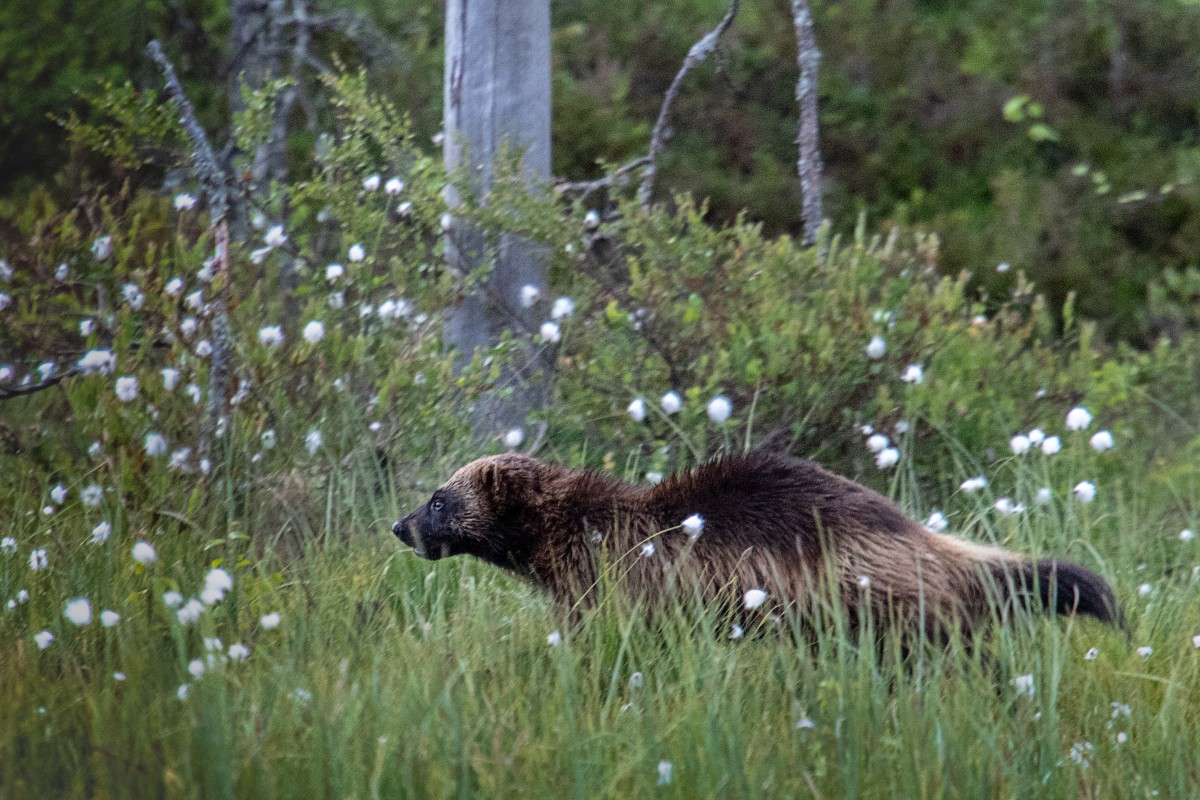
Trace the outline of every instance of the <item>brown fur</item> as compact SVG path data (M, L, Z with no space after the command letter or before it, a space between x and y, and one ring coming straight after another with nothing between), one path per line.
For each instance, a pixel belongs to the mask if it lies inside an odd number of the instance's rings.
M929 532L910 520L885 496L810 462L765 452L720 459L651 487L633 485L594 471L571 469L515 453L481 458L459 469L424 506L395 524L394 533L428 559L470 553L545 587L567 608L593 601L601 584L615 583L652 607L675 596L692 597L737 613L745 591L756 587L768 591L768 602L757 614L789 607L811 621L825 600L832 599L855 621L869 608L876 618L932 628L948 620L966 626L990 614L990 597L1025 603L1036 594L1062 611L1081 611L1112 621L1117 610L1105 582L1083 568L1054 562L1033 563L1014 553ZM692 541L680 526L693 513L706 520L702 533ZM647 541L655 546L651 556L641 554Z

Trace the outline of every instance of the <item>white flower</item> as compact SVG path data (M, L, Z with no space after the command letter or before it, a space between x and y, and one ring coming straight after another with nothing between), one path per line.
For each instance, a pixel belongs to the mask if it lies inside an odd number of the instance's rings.
M110 610L103 610L100 615L101 625L106 628L111 628L118 624L122 616L117 612Z
M111 524L107 521L102 521L94 527L91 533L91 543L96 544L101 544L105 542L110 538L111 532Z
M1093 501L1096 494L1096 486L1092 483L1088 481L1081 481L1075 486L1073 490L1077 498L1080 502L1085 504Z
M218 257L215 255L204 261L201 269L197 271L197 279L206 284L211 282L214 276L214 269L218 264Z
M744 608L753 610L761 606L765 601L767 597L767 592L761 589L755 588L745 592L744 597Z
M1053 492L1049 487L1041 487L1036 494L1035 501L1040 505L1044 505L1052 500Z
M897 421L894 426L894 432L898 435L902 435L908 432L910 425L909 421L901 419Z
M810 730L815 729L816 725L814 721L806 716L801 718L795 723L794 728L798 730Z
M558 298L553 305L551 312L551 319L558 320L572 316L575 309L575 303L572 298L563 296Z
M960 490L969 494L974 493L988 486L988 478L981 476L966 479L960 486Z
M683 520L682 527L690 539L694 540L698 538L702 532L705 524L704 518L698 514L692 514Z
M336 263L330 263L325 270L325 277L328 283L333 283L344 276L345 272L343 265Z
M179 277L173 277L164 287L164 293L172 298L182 293L184 286L183 280Z
M1148 583L1142 583L1138 588L1138 596L1143 598L1148 596L1153 593L1154 590L1152 584Z
M925 521L924 526L929 530L935 532L942 532L946 530L948 526L948 521L943 512L935 509Z
M1075 407L1069 411L1066 417L1066 426L1069 430L1076 431L1086 429L1090 424L1093 418L1091 413L1085 407Z
M1010 266L1009 262L1000 262L997 264L996 271L999 273L1005 273L1010 270Z
M177 618L180 624L187 625L194 624L204 612L205 607L200 601L194 598L190 598L177 612ZM164 595L164 602L167 596Z
M284 340L284 334L281 326L277 325L261 327L258 334L260 345L273 349L281 345Z
M875 454L878 454L888 447L890 442L887 436L882 434L873 434L867 439L866 444L869 451Z
M876 454L875 462L878 469L888 469L896 465L900 459L900 453L898 449L894 447L888 447Z
M203 661L199 659L194 659L189 663L188 668L189 673L195 678L198 679L204 675L205 670L205 666Z
M204 302L202 289L199 289L189 294L188 294L184 301L186 307L194 311L199 311L202 307Z
M742 638L744 635L744 629L739 625L733 624L728 635L728 639L734 640Z
M139 541L132 547L132 557L138 563L144 565L149 565L154 564L157 560L157 554L155 548L150 543L143 541Z
M325 336L325 327L323 322L318 320L308 322L303 330L303 336L306 341L311 344L316 344Z
M263 432L261 436L261 444L264 449L272 449L276 446L277 437L274 429L268 429Z
M195 352L198 357L203 358L208 358L213 353L213 346L206 338L198 342L195 347Z
M652 485L656 485L662 482L664 478L663 473L658 471L647 471L644 476L646 481Z
M532 284L528 284L520 288L519 295L521 307L528 309L532 307L536 302L540 295L540 291L538 287Z
M153 432L146 435L144 441L144 448L147 455L151 457L157 457L167 454L169 447L166 438L160 433Z
M1084 654L1084 659L1089 661L1094 660L1098 657L1099 651L1097 647L1092 647Z
M260 625L265 629L269 630L277 628L281 622L281 616L279 612L272 612L264 615L260 618Z
M170 609L174 609L180 606L183 601L182 595L177 591L172 591L164 592L162 599L165 606Z
M116 395L118 399L123 402L130 402L137 398L138 392L138 379L134 376L122 376L117 379L116 384Z
M640 689L644 684L644 675L639 671L632 673L629 679L629 686L634 689Z
M1103 452L1114 447L1114 439L1111 433L1106 430L1102 430L1093 435L1090 439L1090 445L1093 450L1097 452Z
M449 233L453 226L453 218L451 214L447 213L442 213L440 220L440 226L443 233Z
M718 395L710 400L706 408L707 415L715 424L723 424L730 418L732 411L732 404L730 400L722 395Z
M138 286L132 283L128 283L123 286L122 292L122 296L129 306L135 310L140 309L144 304L145 300L145 296Z
M1089 766L1090 758L1094 751L1094 746L1089 742L1076 742L1072 746L1067 756L1076 764L1085 768Z
M646 542L641 545L640 551L640 555L645 558L652 557L656 551L656 545L652 542Z
M90 602L85 598L75 598L67 601L64 612L64 616L73 624L80 627L84 626L90 623L92 618L92 610Z
M520 446L524 439L524 432L522 428L517 427L511 429L505 433L502 440L506 448L514 449Z
M49 630L43 630L33 637L39 649L44 651L54 641L55 637Z
M119 671L113 673L113 678L115 681L122 682L127 679L126 673Z
M1200 649L1200 635L1192 636L1192 643L1195 648Z
M399 194L405 189L405 183L400 179L396 177L392 177L385 183L385 192L389 195L394 196Z
M918 385L923 384L924 378L923 369L921 365L913 364L908 366L902 375L901 380L907 383Z
M404 201L397 207L396 212L400 217L407 217L411 215L414 206L411 201Z
M57 504L62 504L66 499L68 492L67 488L64 484L60 483L51 489L51 499Z
M547 644L552 647L556 647L560 645L562 641L562 636L558 630L553 630L546 638Z
M205 589L220 592L222 595L233 588L233 581L232 577L225 569L219 568L214 568L207 572L205 578Z
M168 391L174 390L178 384L180 378L180 374L179 370L172 367L163 367L160 371L164 387Z
M305 441L305 445L307 450L310 455L314 455L320 448L323 442L322 432L316 429L311 429L306 436Z
M1153 652L1153 648L1149 646L1141 646L1136 649L1136 654L1144 659L1149 657Z
M658 785L666 785L671 783L672 778L673 766L670 761L663 760L658 763L657 768L658 779L657 781Z
M365 250L360 243L356 243L349 248L348 253L348 260L351 262L362 262L365 258Z
M30 596L28 590L22 589L17 592L16 598L15 598L18 604L23 604L29 601Z
M1190 542L1196 537L1193 531L1189 529L1184 529L1179 533L1178 537L1180 541L1185 543Z
M1128 735L1123 731L1117 733L1117 735L1115 740L1117 744L1125 744L1128 740Z
M197 199L193 195L185 193L180 193L175 196L174 201L174 205L175 209L181 211L194 209Z
M1047 437L1041 442L1041 449L1044 455L1054 455L1060 452L1061 448L1061 439L1056 435Z
M197 321L194 317L186 317L181 321L180 326L181 333L186 337L190 338L196 331L198 326Z
M1015 503L1008 497L1001 497L995 502L994 507L999 513L1006 515L1018 515L1027 510L1023 504Z
M871 584L871 580L869 576L863 575L859 575L857 578L857 582L858 586L862 589L868 589Z
M1039 445L1045 440L1045 433L1041 430L1036 428L1029 431L1028 437L1032 445Z
M38 548L31 551L29 559L29 568L33 571L40 571L48 568L48 556L45 548Z
M228 656L230 660L239 662L247 660L250 651L243 643L236 643L229 646L228 651Z
M104 375L111 374L116 365L116 358L112 350L100 349L94 349L88 351L76 364L86 375L95 372Z
M362 181L362 186L367 191L374 191L378 189L381 183L381 176L378 174L372 174Z
M6 383L12 380L14 373L14 371L11 365L0 365L0 383Z
M55 363L51 361L41 363L37 368L38 373L43 381L48 379L55 371L56 367Z
M105 261L111 256L113 248L112 245L112 237L109 235L96 238L91 247L91 251L95 259L99 261Z
M1010 684L1015 687L1018 696L1024 696L1028 698L1033 698L1035 691L1034 677L1031 673L1018 676L1011 680Z
M177 700L181 701L185 701L188 699L189 689L189 684L181 684L176 691Z
M542 340L551 344L559 342L561 338L561 331L559 326L556 322L546 321L541 326L539 330L539 334Z
M641 422L645 419L647 411L645 402L643 398L639 397L631 401L626 410L629 416L636 422Z
M0 259L0 280L9 281L13 278L14 271L10 264L4 259Z
M8 555L15 554L18 548L18 544L15 538L10 536L7 536L0 540L0 551Z
M282 245L286 242L287 236L282 225L276 225L269 228L264 238L264 242L268 248L276 248Z
M676 392L672 390L664 394L660 400L660 404L664 412L669 415L677 413L682 407L682 401L680 395Z
M1017 455L1021 455L1027 452L1032 447L1032 441L1027 435L1019 434L1011 438L1010 443L1010 448L1013 453Z
M601 223L601 217L597 210L589 210L585 215L583 223L585 229L590 231L598 228Z
M79 329L81 336L87 337L91 335L95 327L95 321L91 318L86 318L79 323Z
M344 308L345 304L345 292L332 292L328 298L328 303L331 308L338 309Z
M876 335L870 341L866 348L866 353L869 358L873 360L877 360L881 358L886 354L887 348L887 344L883 337Z

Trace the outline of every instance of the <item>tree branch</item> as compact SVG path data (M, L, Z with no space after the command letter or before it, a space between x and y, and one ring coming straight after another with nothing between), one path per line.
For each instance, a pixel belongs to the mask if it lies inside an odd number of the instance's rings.
M74 367L60 373L52 375L38 382L24 385L0 385L0 401L33 394L50 388L68 378L83 374L84 370Z
M818 72L820 56L816 43L812 17L806 0L792 0L792 4L799 72L796 94L799 110L797 171L801 183L802 199L803 241L808 247L816 243L818 231L823 221L821 189L822 165L819 142L818 93Z
M667 133L667 124L672 106L680 90L683 80L692 69L706 59L715 49L720 38L731 25L739 9L739 0L732 0L731 9L717 26L693 45L687 55L681 68L673 80L666 94L653 130L645 168L638 193L638 201L643 207L649 204L655 178L657 160L666 143Z
M566 194L577 195L582 198L602 189L606 189L623 186L629 178L632 173L646 168L651 163L648 155L639 157L619 167L601 178L595 180L573 182L562 180L557 181L554 185L555 192L561 195Z

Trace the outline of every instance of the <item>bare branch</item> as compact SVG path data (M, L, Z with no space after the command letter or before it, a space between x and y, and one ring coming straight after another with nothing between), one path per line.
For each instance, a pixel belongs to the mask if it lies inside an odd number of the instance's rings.
M818 231L823 221L821 189L822 164L819 146L818 91L818 73L820 53L817 47L811 14L806 0L792 0L793 17L798 50L797 55L799 70L796 97L799 106L798 153L797 169L802 191L803 244L810 246L816 243Z
M602 189L618 188L624 185L635 171L644 169L650 165L650 156L641 156L621 166L601 178L591 181L570 182L561 180L555 183L554 188L555 192L561 195L565 194L576 195L582 198Z
M665 96L652 133L647 163L638 192L638 201L643 207L649 204L655 178L657 159L665 145L667 135L666 130L671 108L680 90L683 80L692 69L703 61L715 50L720 38L731 25L739 9L739 0L732 0L731 9L716 27L693 45L687 55L681 68L673 80Z
M55 374L35 383L20 385L0 385L0 401L33 394L51 388L66 379L77 375L84 374L84 370L75 367L60 373Z

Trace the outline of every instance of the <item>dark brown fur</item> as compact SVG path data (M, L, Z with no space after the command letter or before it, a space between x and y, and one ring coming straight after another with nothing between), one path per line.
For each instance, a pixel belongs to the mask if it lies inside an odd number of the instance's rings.
M823 599L831 598L856 621L868 608L877 618L931 628L949 620L965 626L990 614L990 598L1026 605L1036 596L1043 607L1088 613L1110 622L1118 615L1112 592L1102 579L1076 565L1031 561L1013 553L929 532L905 517L891 501L878 493L808 461L767 453L723 458L650 487L633 485L591 470L575 470L514 453L475 460L456 472L424 506L395 524L393 532L423 556L434 559L466 552L548 588L562 605L574 608L595 598L600 585L614 584L652 606L677 595L736 611L746 590L763 588L770 599L757 614L788 607L811 621ZM703 532L693 541L680 526L693 513L705 518ZM643 555L646 542L655 545L653 554Z

